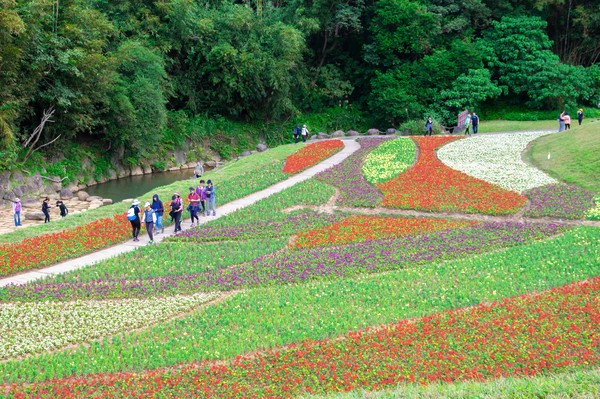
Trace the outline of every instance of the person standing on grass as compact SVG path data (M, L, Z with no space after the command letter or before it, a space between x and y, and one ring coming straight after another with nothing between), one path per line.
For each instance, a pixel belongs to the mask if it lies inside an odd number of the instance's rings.
M141 223L139 215L141 211L139 207L140 201L136 199L134 199L128 211L128 219L132 227L132 234L134 242L138 242L140 238L138 238L141 228Z
M49 203L50 201L49 197L46 197L43 202L42 205L42 211L45 216L44 222L46 223L50 222L50 216L49 211L50 213L50 207Z
M68 209L61 199L56 202L56 206L59 207L60 212L60 216L63 218L67 216L68 212Z
M571 119L569 113L567 112L565 112L563 118L564 122L565 130L569 130L570 128L571 123Z
M200 199L200 201L199 205L200 205L202 209L201 211L203 216L206 216L206 191L205 182L204 180L200 180L198 185L196 189L196 193L197 193ZM199 211L200 213L200 208Z
M558 120L559 124L559 132L561 132L565 130L564 116L565 112L563 111L559 116Z
M159 229L161 229L160 233L164 233L164 226L162 221L164 212L164 207L163 203L159 198L158 194L154 194L153 196L152 209L154 210L156 218L155 224L156 230L156 234L159 234Z
M144 218L143 216L145 224L149 237L149 244L153 244L154 243L153 238L153 233L154 227L156 220L156 214L154 210L149 202L145 202Z
M198 210L199 212L200 197L196 192L194 187L189 187L189 193L188 197L191 217L191 227L194 227L194 219L196 219L196 222L199 223Z
M303 143L304 141L305 143L308 136L310 133L308 129L307 130L307 125L303 125L301 132L302 139Z
M210 216L211 207L213 211L213 216L216 216L216 192L211 180L209 179L207 182L206 190L207 204L207 215Z
M19 198L15 198L14 202L12 204L12 209L14 217L14 222L16 227L21 226L21 221L20 216L22 208L22 205Z
M428 116L425 126L426 129L425 136L429 135L430 137L432 134L432 130L433 122L431 116Z
M181 227L181 218L183 211L183 203L181 199L180 194L177 192L174 193L174 198L171 203L171 207L175 223L175 227L174 232L175 233L182 230Z
M478 132L479 117L477 116L475 112L473 112L471 118L471 123L473 134L477 134Z
M577 113L578 124L581 125L582 121L584 118L584 114L583 109L579 109Z

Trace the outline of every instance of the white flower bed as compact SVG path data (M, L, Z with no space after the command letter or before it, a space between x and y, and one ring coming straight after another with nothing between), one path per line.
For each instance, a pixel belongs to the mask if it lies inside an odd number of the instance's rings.
M0 304L0 359L5 359L60 348L70 344L85 342L102 337L142 327L165 320L179 313L187 311L216 297L217 293L202 293L189 296L176 296L164 298L93 301L25 303Z
M452 142L439 149L437 155L440 160L450 167L461 171L469 175L495 184L509 190L520 192L537 187L557 183L557 181L538 169L522 161L521 155L529 142L548 133L532 132L474 136Z

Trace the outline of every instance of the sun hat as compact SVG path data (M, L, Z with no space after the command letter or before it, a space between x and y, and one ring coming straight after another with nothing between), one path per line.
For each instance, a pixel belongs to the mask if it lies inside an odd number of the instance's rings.
M302 126L305 128L308 126L305 124Z
M20 199L19 198L15 198L15 202L20 202Z
M132 205L139 205L140 203L141 202L137 199L134 199L132 203Z
M177 192L175 192L174 194L175 196L179 196L181 195Z
M151 206L152 205L148 202L146 202L144 206L145 207Z

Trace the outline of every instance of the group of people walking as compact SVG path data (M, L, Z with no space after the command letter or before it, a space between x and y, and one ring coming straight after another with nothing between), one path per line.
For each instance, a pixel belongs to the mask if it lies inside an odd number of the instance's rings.
M475 112L469 113L467 112L464 123L464 129L465 127L464 134L467 135L471 135L471 129L474 135L478 133L479 120L479 116ZM432 136L433 124L433 120L431 116L428 116L425 123L425 131L424 136Z
M571 118L569 113L564 111L559 115L558 119L559 125L559 132L566 131L564 130L569 130L571 126ZM577 113L577 117L578 123L580 126L584 118L584 114L583 109L579 109Z
M136 198L128 210L127 217L131 224L132 228L133 241L138 241L142 223L144 223L150 239L149 244L154 243L154 235L164 233L163 217L165 210L164 204L159 198L158 194L153 194L152 203L146 202L142 211L138 206L142 203ZM191 228L200 223L199 214L203 216L210 216L211 212L213 216L216 216L216 190L210 179L208 181L200 180L199 185L195 188L190 186L188 198L189 204L186 209L190 212L191 218ZM181 221L184 208L184 203L179 192L175 192L172 197L169 206L170 210L169 215L174 223L174 233L182 230L181 225Z
M302 141L302 142L306 142L307 138L310 133L308 129L307 130L307 125L303 125L302 129L297 125L296 125L293 130L293 135L296 143L300 142L299 141L301 137Z

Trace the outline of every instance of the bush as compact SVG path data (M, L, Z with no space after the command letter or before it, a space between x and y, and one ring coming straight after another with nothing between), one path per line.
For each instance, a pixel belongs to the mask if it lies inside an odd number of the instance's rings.
M401 125L399 129L402 134L415 135L424 135L426 130L425 127L425 120L421 119L411 120L406 122ZM432 133L438 135L436 134L441 134L444 130L442 126L438 121L434 120L433 123Z

